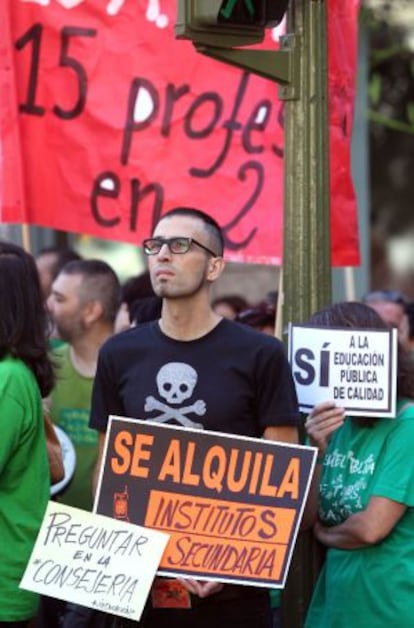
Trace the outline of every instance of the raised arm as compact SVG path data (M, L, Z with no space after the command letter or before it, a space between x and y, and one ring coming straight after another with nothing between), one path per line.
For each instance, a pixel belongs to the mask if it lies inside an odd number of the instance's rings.
M319 484L323 459L326 452L329 440L333 433L342 426L344 419L344 412L343 408L338 408L333 402L327 401L315 406L309 415L305 423L306 430L309 440L310 445L318 448L318 454L317 461L307 501L301 526L302 530L309 528L316 522L317 518Z

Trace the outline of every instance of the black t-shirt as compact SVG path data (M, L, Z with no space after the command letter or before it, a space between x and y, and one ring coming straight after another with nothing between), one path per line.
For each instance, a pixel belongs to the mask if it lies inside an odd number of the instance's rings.
M161 332L158 321L143 324L111 337L101 348L93 391L90 427L105 432L109 414L165 422L192 427L260 438L267 426L297 425L299 417L295 390L290 368L283 345L278 339L254 330L246 326L223 319L214 329L202 338L191 341L174 340Z

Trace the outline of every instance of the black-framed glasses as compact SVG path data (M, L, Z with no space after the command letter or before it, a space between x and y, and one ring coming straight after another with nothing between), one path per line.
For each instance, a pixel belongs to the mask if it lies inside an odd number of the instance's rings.
M176 254L184 254L188 252L193 244L203 249L214 257L218 257L218 255L206 246L191 237L178 236L176 237L166 238L158 237L146 239L143 242L143 250L146 255L154 255L159 253L163 245L167 245L171 253Z

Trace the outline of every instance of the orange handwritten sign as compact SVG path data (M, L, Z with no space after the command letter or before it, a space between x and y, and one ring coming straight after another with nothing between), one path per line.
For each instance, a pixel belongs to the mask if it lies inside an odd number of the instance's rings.
M111 417L96 504L97 512L169 533L170 539L161 561L159 571L160 575L187 576L260 586L283 587L309 486L315 455L313 448L212 432L207 432L117 417Z

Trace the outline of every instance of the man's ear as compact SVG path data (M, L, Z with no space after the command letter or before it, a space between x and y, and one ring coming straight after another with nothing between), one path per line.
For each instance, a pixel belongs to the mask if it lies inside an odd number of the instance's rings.
M221 276L225 266L225 260L221 257L213 257L209 259L207 270L206 280L212 282L216 280Z
M96 300L92 300L87 303L84 307L83 316L85 322L88 326L92 324L102 316L103 310L102 304Z

